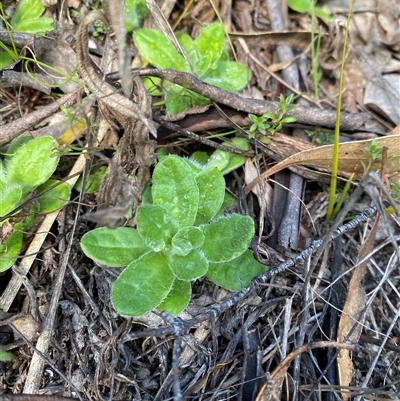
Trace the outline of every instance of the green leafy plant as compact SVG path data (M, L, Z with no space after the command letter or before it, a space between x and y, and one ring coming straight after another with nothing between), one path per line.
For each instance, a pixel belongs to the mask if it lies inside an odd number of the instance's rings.
M207 83L235 93L245 86L250 76L249 70L244 66L236 62L229 61L227 52L224 48L224 30L221 24L213 23L203 28L195 41L189 35L181 33L176 34L177 39L198 78ZM134 32L134 41L142 56L152 65L161 69L172 69L184 72L192 72L190 67L183 56L177 51L162 32L155 30L142 29ZM166 109L169 114L175 114L195 106L209 103L208 99L185 88L156 78L144 80L145 85L151 94L155 96L163 96L166 105Z
M330 16L324 11L320 8L315 6L316 1L314 0L288 0L288 5L292 10L297 12L300 13L308 13L317 15L319 17L327 23L329 22L330 18Z
M204 157L199 153L195 158L185 160L177 156L165 156L157 165L154 172L151 193L137 210L137 229L122 227L115 229L101 228L91 231L84 235L81 241L81 248L86 255L98 263L112 267L125 267L113 285L111 293L111 301L116 311L123 316L139 316L156 308L176 315L186 307L191 297L191 282L205 275L216 284L233 291L237 291L249 284L252 278L264 272L266 267L255 260L248 247L254 233L254 225L251 218L237 214L219 215L225 196L225 181L219 168L206 166L198 161Z
M382 156L383 148L378 146L375 139L374 138L371 142L370 146L363 148L364 155L365 154L368 158L368 162L366 163L362 161L361 162L365 173L369 172L371 168L372 163L377 162L382 162ZM393 164L393 155L388 155L387 157L387 161L389 164Z
M63 207L70 198L71 191L68 185L55 180L49 180L58 165L59 158L58 143L53 137L44 137L33 139L29 137L20 137L12 142L3 160L0 160L0 227L8 223L10 233L0 246L0 272L10 268L15 262L22 246L23 232L30 229L34 222L34 213L48 213ZM32 201L22 211L21 206L26 203L30 198Z
M9 352L3 351L0 347L0 361L7 362L11 361L13 357L13 354Z
M391 192L394 199L398 202L400 202L400 180L399 180L396 182L391 184Z
M53 30L53 19L42 17L42 15L45 9L40 0L21 0L18 5L12 18L10 23L7 22L2 5L0 3L0 10L2 19L6 26L11 38L11 31L28 33L38 36L42 36L47 32ZM14 44L13 44L12 49L5 45L4 43L0 42L0 47L4 50L0 52L0 70L18 59L19 55Z
M258 132L264 136L268 134L272 135L281 130L284 123L285 124L292 123L296 121L296 117L284 116L299 106L296 104L291 104L295 95L292 94L286 97L281 93L279 102L274 102L277 107L278 116L272 113L266 113L259 117L249 113L249 118L252 123L249 129L248 136L253 139ZM269 143L268 138L263 138L263 143Z
M332 132L321 131L320 127L317 127L313 130L305 130L305 132L310 138L312 142L319 146L330 144L333 142L334 138L334 133Z
M125 0L124 5L125 23L126 31L129 32L136 30L142 26L143 21L147 14L147 8L146 4L144 0Z
M321 74L319 70L319 59L321 39L321 28L317 34L316 26L317 24L316 16L320 17L327 25L330 20L330 16L321 9L315 6L316 0L288 0L288 6L293 10L300 13L309 13L311 16L311 60L312 78L314 89L315 98L319 99L319 83L321 78ZM318 35L316 39L316 34Z

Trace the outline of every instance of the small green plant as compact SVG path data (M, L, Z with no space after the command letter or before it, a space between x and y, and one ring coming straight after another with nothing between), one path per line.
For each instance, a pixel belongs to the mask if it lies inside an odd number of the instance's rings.
M305 132L310 138L312 142L319 146L325 145L333 143L334 139L334 133L332 132L321 131L320 127L317 127L313 130L305 130Z
M235 93L245 86L250 76L249 70L244 66L236 62L229 61L227 52L224 48L224 30L221 24L213 23L203 28L195 41L189 35L181 33L176 34L177 39L198 78L207 83L229 91ZM156 30L142 29L134 32L134 41L141 54L151 65L161 69L171 69L184 72L191 72L191 69L184 58L174 47L163 33ZM153 96L163 96L166 105L166 109L169 114L176 114L192 107L209 103L208 99L185 88L157 78L144 79L145 86Z
M0 3L0 8L1 18L11 36L11 31L28 33L38 36L42 36L47 32L53 30L53 19L41 17L45 9L40 0L21 0L18 5L12 18L10 23L7 22L2 5ZM3 51L0 50L0 70L15 61L18 60L19 56L15 46L11 49L0 41L0 47Z
M329 23L330 19L329 15L322 10L321 8L315 7L316 0L288 0L288 6L293 10L300 13L309 13L311 16L311 62L312 78L314 89L314 93L317 100L319 97L319 83L322 75L319 70L319 60L321 40L321 27L319 30L317 39L315 36L316 34L316 24L317 26L316 15L320 18L327 24Z
M330 16L324 11L320 8L319 8L314 5L317 2L314 0L288 0L288 5L292 10L297 12L300 13L308 13L313 14L319 17L324 21L328 23L330 19Z
M9 352L3 351L0 347L0 361L4 362L8 362L12 360L13 356L13 354Z
M48 213L63 207L70 198L71 191L68 185L55 180L50 179L58 164L59 159L58 144L53 137L44 137L33 139L29 137L20 137L12 142L3 160L0 160L0 228L7 223L9 234L0 246L0 272L7 270L14 264L19 254L22 245L23 233L32 227L35 213ZM33 201L27 206L21 209L21 207L29 199Z
M249 129L249 137L254 138L257 133L261 133L264 136L268 134L272 135L281 130L284 123L285 124L292 123L296 121L296 117L284 116L299 106L296 104L291 104L295 95L292 94L286 97L281 93L279 102L274 102L277 107L278 116L272 113L266 113L259 117L249 113L249 117L252 123ZM269 143L268 138L264 138L263 143Z
M267 268L255 260L248 247L254 233L254 224L250 217L234 214L223 216L221 210L225 195L225 182L221 171L207 161L205 168L202 162L204 154L197 154L194 158L184 159L177 156L165 156L157 165L154 172L150 195L143 196L144 201L137 211L137 229L122 227L115 229L101 228L91 231L84 235L81 241L81 248L86 255L98 263L112 267L125 267L112 287L111 300L116 311L123 316L139 316L156 308L176 315L185 309L191 297L191 282L205 275L216 284L233 291L239 291L251 282L252 278L264 272Z
M396 181L398 182L392 183L391 184L391 192L392 196L395 201L400 202L400 180Z
M364 155L365 154L368 158L368 162L366 163L362 161L361 161L364 171L365 174L369 172L371 168L371 165L375 162L382 162L382 156L383 148L378 146L377 147L376 141L374 138L371 142L370 146L363 148ZM388 155L387 157L387 161L389 164L393 164L393 155Z

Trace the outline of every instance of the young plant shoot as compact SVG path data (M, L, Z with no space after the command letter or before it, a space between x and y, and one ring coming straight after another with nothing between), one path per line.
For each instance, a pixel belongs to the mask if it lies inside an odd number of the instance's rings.
M111 293L111 301L116 311L123 316L139 316L156 308L176 315L185 309L191 299L191 282L204 276L228 290L238 291L247 286L254 277L266 271L266 267L258 262L248 248L254 233L254 223L250 217L237 214L223 215L221 211L225 195L225 181L220 170L213 166L204 168L196 161L171 155L163 158L156 167L154 172L151 191L151 201L144 202L137 210L137 229L122 227L116 229L100 228L89 232L82 237L81 246L84 253L98 263L111 267L125 267L113 285Z

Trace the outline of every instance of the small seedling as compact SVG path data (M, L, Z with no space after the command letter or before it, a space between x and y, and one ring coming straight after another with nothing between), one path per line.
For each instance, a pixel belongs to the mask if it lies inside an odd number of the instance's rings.
M186 160L176 156L166 156L157 165L154 172L151 191L137 211L137 229L122 227L116 229L100 228L89 232L82 237L81 246L84 253L98 263L112 267L126 267L112 286L111 301L116 311L123 316L139 316L156 308L176 315L185 309L191 298L191 282L205 275L216 284L233 291L238 291L247 286L254 277L264 272L267 268L255 260L248 247L254 233L254 224L251 218L237 214L219 215L225 196L225 182L221 172L215 167L202 168L202 154L195 158Z
M296 121L296 117L284 116L299 106L296 104L291 104L295 95L292 94L286 97L281 93L279 102L274 102L277 107L277 111L278 115L271 113L266 113L259 117L249 113L249 119L251 120L252 124L249 129L249 137L254 138L257 133L261 133L264 136L268 134L272 135L281 130L284 123L285 124L292 123ZM266 143L265 139L269 138L263 138L263 142Z
M292 10L297 12L300 13L309 13L315 15L319 17L327 23L329 22L330 18L330 16L324 11L320 8L319 7L315 7L314 3L317 1L313 0L288 0L288 5Z
M391 192L392 196L395 201L400 202L400 180L399 180L396 182L391 184Z
M364 171L365 174L369 172L371 168L371 165L375 162L382 162L382 156L383 148L377 146L375 139L373 141L372 139L370 146L363 148L364 155L365 154L368 158L368 162L366 163L362 161L361 161ZM387 159L387 163L392 164L393 164L393 155L388 155Z
M320 127L317 127L313 130L305 130L305 132L312 142L319 146L330 144L332 144L334 140L334 133L332 132L321 131Z
M7 226L7 236L0 246L0 272L7 270L14 264L19 254L22 245L23 233L32 227L35 213L48 213L63 207L70 198L71 191L68 184L49 179L59 163L59 153L56 149L58 145L57 141L51 137L44 137L33 139L29 137L20 137L12 142L4 159L0 161L0 230ZM25 204L28 199L33 201L29 204ZM22 213L21 206L25 205Z
M207 83L229 91L235 93L245 86L250 76L250 71L244 66L236 62L229 61L227 52L224 48L224 30L221 24L213 23L203 28L196 40L192 40L189 35L181 33L176 34L177 39L198 78ZM142 29L134 32L134 42L142 56L152 65L161 69L171 69L188 73L192 71L185 59L174 47L163 33L156 30ZM157 78L144 79L145 86L153 96L163 96L167 112L172 115L186 110L192 107L210 103L208 99L182 87Z

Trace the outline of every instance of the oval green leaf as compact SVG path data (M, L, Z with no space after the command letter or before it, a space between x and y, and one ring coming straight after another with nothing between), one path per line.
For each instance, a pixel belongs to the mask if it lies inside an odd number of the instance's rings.
M313 5L313 2L310 0L288 0L288 6L293 10L300 13L305 13L310 10Z
M10 158L14 156L15 152L21 147L31 141L35 139L30 136L20 136L12 141L10 144L10 145L7 150L6 158Z
M217 214L221 207L224 199L225 189L225 181L221 172L216 168L210 168L212 169L207 169L201 172L196 176L196 180L199 190L199 205L195 223L195 225L205 224L213 218Z
M205 275L216 284L230 291L239 291L248 286L253 278L263 273L267 270L267 267L256 260L251 252L247 250L240 256L228 262L216 263L210 263L208 273Z
M237 214L233 214L228 217L222 217L207 225L200 226L205 236L205 241L203 247L206 256L210 262L218 262L229 261L239 256L247 249L254 234L254 225L253 221L250 217Z
M61 208L67 204L70 198L71 194L71 189L66 183L51 179L37 188L39 195L38 202L40 206L39 213L49 213L56 210ZM54 186L54 188L47 190L50 186ZM58 184L55 186L53 185Z
M185 256L170 254L168 259L169 265L175 277L181 280L191 281L203 276L207 272L209 263L202 251L198 249L195 249Z
M181 227L193 225L197 213L199 202L199 190L196 183L193 171L186 161L176 156L170 155L162 159L156 166L153 176L153 183L152 192L154 204L162 205L167 210Z
M21 249L22 245L23 235L21 231L16 231L11 234L8 238L4 240L0 246L0 273L10 268L16 261Z
M136 261L131 263L121 274L113 285L111 293L111 299L113 306L118 313L124 316L140 316L149 311L155 308L166 298L172 287L174 281L174 277L168 266L166 258L162 254L151 252Z
M191 295L191 286L190 282L175 279L171 290L164 301L156 308L161 311L165 311L172 315L176 316L185 309L190 301Z
M0 188L1 193L0 194L0 217L2 217L13 211L19 204L22 198L22 190L21 186L17 183L10 183L12 184L7 184L2 188Z
M185 72L190 72L190 69L181 54L180 55L174 47L163 33L157 30L143 29L134 32L134 42L142 56L157 68L164 69L172 69Z
M58 145L57 141L51 137L39 137L18 148L14 155L8 159L6 163L7 172L7 179L10 184L17 183L21 185L23 192L27 192L47 181L56 169L59 160L59 156L56 149Z
M224 49L224 29L220 23L214 23L208 25L202 29L198 37L194 42L194 46L198 49L199 54L202 56L197 65L196 73L201 79L208 71L216 69Z
M97 192L100 187L101 182L106 172L107 168L106 166L101 166L91 170L90 174L87 180L85 191L86 194L90 194L96 192ZM74 189L80 192L82 191L82 186L83 180L81 176L76 183L74 187Z
M88 257L101 264L111 267L122 267L126 266L133 261L139 258L150 250L146 242L136 229L125 227L120 227L116 229L111 229L104 227L90 231L83 236L80 244L83 251Z
M185 256L189 254L192 250L198 248L202 246L204 242L204 234L198 227L189 227L182 228L176 233L172 239L172 253L178 255Z
M41 18L25 20L20 22L16 28L16 32L22 32L30 34L34 34L39 36L43 35L47 32L54 31L53 23L53 19L41 17Z
M218 65L216 69L208 72L202 79L205 82L211 85L213 85L226 90L230 92L235 93L240 90L244 88L248 81L251 75L250 70L243 65L236 62L226 61L221 61Z
M163 207L159 205L149 204L143 204L138 208L137 217L137 227L140 234L147 239L148 244L152 249L153 251L158 252L171 244L171 239L178 230L178 226L177 224L169 212Z
M22 0L18 5L12 18L11 23L15 30L17 26L26 20L39 18L43 13L45 9L40 0Z

